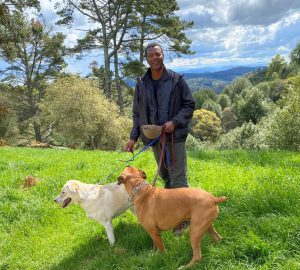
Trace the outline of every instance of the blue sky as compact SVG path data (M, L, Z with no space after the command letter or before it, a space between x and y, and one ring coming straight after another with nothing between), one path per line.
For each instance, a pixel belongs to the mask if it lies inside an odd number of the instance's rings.
M267 65L276 54L280 54L289 60L288 56L290 52L300 40L300 0L197 0L193 1L189 0L179 0L178 2L180 9L177 13L183 20L194 20L194 27L188 30L185 35L192 40L191 49L197 53L188 56L184 54L180 59L165 55L165 63L168 68L179 71L189 70L203 68L210 70L215 69L219 69L225 66L248 66ZM86 19L82 16L78 14L71 29L54 26L54 31L62 31L66 36L66 46L72 46L76 43L76 39L80 37L84 34L84 29L88 29L89 25ZM98 53L89 54L85 56L83 60L68 59L69 66L68 71L73 72L77 72L85 74L89 69L89 64L95 60L101 65L103 56ZM54 25L57 19L52 1L48 0L41 1L43 15L48 26Z

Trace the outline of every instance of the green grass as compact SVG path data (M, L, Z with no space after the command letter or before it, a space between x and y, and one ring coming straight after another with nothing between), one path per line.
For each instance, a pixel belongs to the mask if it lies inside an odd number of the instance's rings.
M96 183L100 181L116 168L120 167L120 170L103 182L107 183L115 181L119 172L124 168L119 159L129 159L131 154L114 152L92 151L15 148L1 147L0 152L0 270L13 269L85 270L112 269L176 269L181 265L188 263L192 254L187 231L182 237L174 237L171 232L164 232L162 236L167 250L165 254L151 251L152 243L149 236L137 222L136 218L128 211L113 221L116 239L115 247L109 246L103 227L95 221L87 219L83 210L78 206L73 205L62 210L52 199L58 195L63 184L69 179L77 179L83 182ZM215 246L211 245L209 236L205 236L202 245L203 261L191 269L263 269L276 269L280 270L300 269L300 220L299 216L300 208L300 154L293 152L243 151L199 151L188 154L188 169L190 186L203 188L217 196L225 195L229 197L228 201L219 205L220 213L214 225L224 239ZM156 171L156 167L151 151L139 155L131 164L145 170L151 183ZM41 180L39 184L27 190L20 189L26 175L33 175Z

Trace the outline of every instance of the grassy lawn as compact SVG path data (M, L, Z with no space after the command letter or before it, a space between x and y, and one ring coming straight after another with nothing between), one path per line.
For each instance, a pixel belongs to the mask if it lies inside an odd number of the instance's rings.
M131 154L114 152L17 148L1 147L0 152L0 269L40 270L45 269L53 270L144 269L176 269L181 265L188 263L192 254L187 231L182 237L174 237L171 232L163 232L163 237L167 252L163 254L151 251L152 245L150 237L137 222L135 217L129 210L113 221L116 239L115 247L110 247L103 227L95 221L87 219L83 210L78 206L72 205L62 210L52 199L58 195L63 184L69 179L77 179L83 182L97 183L120 165L120 170L104 183L114 182L123 168L120 160L129 159ZM191 269L276 269L280 270L300 269L300 154L293 152L243 151L201 151L188 153L189 186L203 188L217 196L225 195L229 197L228 201L219 205L220 213L214 227L225 238L215 246L211 245L209 236L205 236L202 245L203 261ZM156 167L151 151L139 155L131 164L145 170L151 183L156 171ZM24 179L28 174L41 179L38 185L26 190L21 188Z

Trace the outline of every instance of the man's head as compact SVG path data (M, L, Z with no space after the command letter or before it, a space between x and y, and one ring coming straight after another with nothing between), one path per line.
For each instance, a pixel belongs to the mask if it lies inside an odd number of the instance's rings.
M158 70L162 69L163 65L164 56L162 47L161 46L161 45L155 42L154 42L152 43L151 43L146 46L145 53L146 59L152 71L153 70Z

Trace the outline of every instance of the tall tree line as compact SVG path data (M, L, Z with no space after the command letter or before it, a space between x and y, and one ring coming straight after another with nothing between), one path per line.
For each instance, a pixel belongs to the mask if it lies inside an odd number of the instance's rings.
M45 94L46 85L49 80L55 78L65 65L64 58L66 54L66 50L63 45L64 37L60 32L52 35L50 30L45 27L42 20L34 19L28 20L25 14L25 10L29 7L36 11L40 10L38 0L11 1L6 1L0 5L0 60L5 61L5 66L0 69L0 73L3 82L8 82L13 86L9 92L10 98L15 100L16 106L22 106L22 109L18 110L18 116L19 122L26 126L32 126L34 131L33 135L38 141L42 141L42 137L44 132L41 128L41 124L39 120L39 114L40 110L39 105ZM24 130L28 129L24 126Z
M191 41L185 36L184 31L192 26L192 22L181 21L179 17L174 14L179 9L176 0L156 0L152 1L138 0L95 0L91 1L83 0L67 0L56 2L57 12L61 17L57 24L67 25L69 26L73 23L75 11L87 17L93 25L93 29L89 29L84 37L79 40L74 52L80 52L89 51L97 49L103 51L104 73L104 93L110 100L112 97L112 85L111 70L113 70L113 77L118 95L118 103L122 114L124 110L124 92L122 88L121 80L120 63L127 63L127 74L130 73L136 74L143 70L144 50L145 43L151 40L159 40L165 45L168 50L172 51L178 55L182 53L187 54L191 53L190 48ZM113 62L113 68L110 67Z

